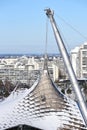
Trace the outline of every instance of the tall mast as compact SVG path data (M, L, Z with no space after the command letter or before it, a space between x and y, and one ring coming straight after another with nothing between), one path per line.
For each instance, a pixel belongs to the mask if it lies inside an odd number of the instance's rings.
M47 64L48 59L47 52L47 48L48 36L48 20L47 18L46 25L46 38L45 49L44 62L44 70L47 70L48 69Z
M87 110L85 102L81 93L81 91L78 84L75 74L70 61L68 54L63 41L59 31L56 24L55 20L53 16L54 16L54 11L53 11L50 9L46 9L45 12L46 10L46 14L50 20L53 30L57 44L61 53L65 64L69 75L70 79L72 83L72 85L76 95L78 104L82 115L85 123L87 127Z

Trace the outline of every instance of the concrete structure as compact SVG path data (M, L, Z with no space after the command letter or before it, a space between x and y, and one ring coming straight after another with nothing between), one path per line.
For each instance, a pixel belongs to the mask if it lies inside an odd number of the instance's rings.
M73 68L78 79L79 78L87 78L87 43L82 44L81 46L77 47L71 51L71 60Z
M53 79L54 81L58 81L59 77L59 71L58 64L54 63L53 65L52 63L53 73Z
M83 78L87 78L87 43L83 43L85 44L81 45L79 53L79 54L80 59L79 57L80 64L80 77Z
M32 71L38 71L39 69L39 63L36 61L35 61L34 57L30 58L25 57L27 56L21 56L23 57L10 58L12 57L0 59L0 79L5 80L8 76L8 79L13 81L14 82L18 81L19 79L21 82L25 82L26 83L27 82L27 78Z
M75 47L75 49L71 50L71 56L70 54L71 62L75 73L77 76L77 65L79 68L78 63L78 59L79 47Z
M26 77L30 75L28 74L35 71L39 71L43 69L44 60L43 57L39 58L31 57L24 56L20 57L14 57L14 58L12 57L0 59L0 79L5 80L8 76L8 79L13 81L14 82L18 81L18 80L24 83L24 82L27 83L27 79L29 79ZM54 81L57 80L58 80L59 76L59 71L60 69L61 73L65 75L64 66L62 59L63 58L57 57L56 59L53 55L53 57L50 58L52 59L48 59L48 68L50 75L51 73L51 77Z

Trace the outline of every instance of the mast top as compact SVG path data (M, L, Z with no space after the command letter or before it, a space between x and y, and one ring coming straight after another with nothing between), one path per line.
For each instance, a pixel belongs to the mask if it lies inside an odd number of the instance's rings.
M53 16L54 15L54 11L49 8L47 9L45 9L47 17L48 15L48 18L51 14Z

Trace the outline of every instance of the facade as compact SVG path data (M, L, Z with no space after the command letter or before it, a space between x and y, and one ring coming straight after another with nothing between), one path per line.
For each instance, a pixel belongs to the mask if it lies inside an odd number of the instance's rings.
M59 69L57 64L52 64L53 70L53 80L55 81L59 79Z
M7 58L0 59L0 78L1 80L5 80L7 78L13 82L20 81L23 83L27 83L29 79L34 72L36 73L36 71L39 71L43 69L44 61L43 57L39 58L31 57L21 56L23 57L9 58L11 57ZM48 69L51 77L54 81L59 79L59 76L60 70L62 75L64 74L65 76L64 65L62 59L63 58L57 57L53 57L55 58L48 59Z
M77 47L71 51L71 56L70 54L71 58L71 62L75 73L78 79L79 78L87 78L87 43L82 44L81 46Z
M80 48L80 54L79 52L80 57L79 61L80 59L80 71L81 69L80 73L80 77L83 78L87 78L87 43L84 43Z
M35 61L34 57L27 58L26 56L22 56L22 57L11 58L10 56L10 58L6 58L0 59L0 79L4 81L6 79L10 80L14 83L18 82L19 81L23 83L29 83L29 80L33 77L34 80L37 73L36 71L40 70L39 69L39 62L37 61Z
M75 73L77 76L77 69L78 57L79 47L75 47L75 49L71 50L71 55L70 59L71 57L71 62Z

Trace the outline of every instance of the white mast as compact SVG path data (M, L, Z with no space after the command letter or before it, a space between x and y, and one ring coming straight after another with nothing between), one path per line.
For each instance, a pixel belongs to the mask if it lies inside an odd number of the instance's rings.
M54 12L52 10L48 9L44 10L46 11L46 14L50 20L54 33L56 41L61 53L65 64L69 75L70 79L72 83L72 85L74 89L77 99L78 104L82 115L85 123L87 126L87 112L86 105L84 101L83 97L81 93L81 91L78 84L76 77L71 64L69 58L68 54L63 41L61 37L60 33L57 27L54 17L53 18Z

